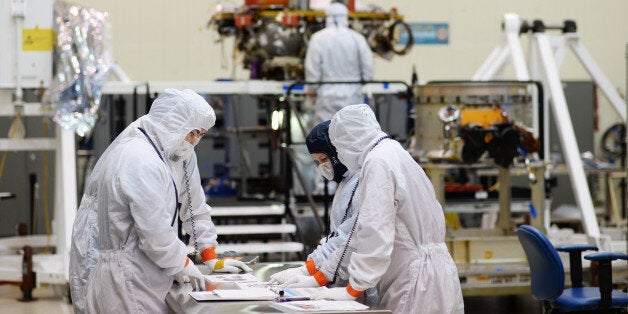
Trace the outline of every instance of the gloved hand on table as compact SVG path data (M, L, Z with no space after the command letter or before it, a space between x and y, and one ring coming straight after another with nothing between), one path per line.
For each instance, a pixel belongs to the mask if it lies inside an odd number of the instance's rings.
M274 284L283 284L289 280L295 277L300 275L303 276L305 275L309 275L308 271L306 267L307 266L299 266L301 267L296 267L287 269L274 274L270 276L270 278L269 283Z
M212 259L204 262L204 264L208 266L212 272L239 273L241 270L245 272L250 272L253 270L243 262L232 259Z
M288 280L282 285L281 286L282 289L289 288L303 288L318 287L320 286L318 282L316 281L315 277L307 275L297 275Z
M336 288L331 288L323 290L313 295L313 299L318 300L322 299L329 300L355 300L356 298L348 293L347 287L334 287Z
M186 261L186 266L180 271L175 275L175 280L181 285L185 282L190 282L192 286L193 290L205 290L205 280L204 276L192 261L188 258Z

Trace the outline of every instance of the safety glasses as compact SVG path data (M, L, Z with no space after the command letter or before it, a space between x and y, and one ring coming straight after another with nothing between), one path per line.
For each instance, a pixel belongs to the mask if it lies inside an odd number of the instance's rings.
M195 137L200 140L207 132L202 132L198 130L194 130L189 133L194 137Z

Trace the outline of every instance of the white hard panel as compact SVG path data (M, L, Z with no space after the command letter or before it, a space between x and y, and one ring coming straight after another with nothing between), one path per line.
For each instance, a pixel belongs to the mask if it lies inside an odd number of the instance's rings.
M0 48L0 88L14 88L16 84L15 75L16 49L17 44L16 35L22 39L22 32L16 34L16 24L12 15L12 0L0 0ZM23 51L23 47L19 47L20 53L20 74L21 84L23 88L37 88L41 86L48 87L52 78L52 48L45 51ZM42 33L53 29L53 0L24 0L24 12L23 29L28 30L38 29ZM53 43L56 43L56 37L53 37Z

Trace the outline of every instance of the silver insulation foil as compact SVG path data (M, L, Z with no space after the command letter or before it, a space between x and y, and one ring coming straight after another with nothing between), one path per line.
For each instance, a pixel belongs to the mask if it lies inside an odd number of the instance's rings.
M108 42L109 25L107 21L107 13L59 1L54 5L55 17L54 27L57 34L57 44L54 57L54 78L45 98L45 102L49 103L54 111L54 121L60 124L63 128L74 131L80 136L90 135L97 120L103 84L107 81L110 70L114 64Z

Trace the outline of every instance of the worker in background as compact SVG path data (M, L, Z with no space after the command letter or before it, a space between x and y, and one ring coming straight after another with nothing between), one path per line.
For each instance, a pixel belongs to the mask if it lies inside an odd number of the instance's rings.
M317 172L327 180L337 182L338 186L332 204L330 214L330 232L309 256L305 265L300 267L288 269L275 274L270 277L270 282L282 284L286 287L315 287L329 285L335 286L346 286L348 277L347 268L351 255L355 247L347 244L349 238L354 225L357 212L353 198L358 185L358 175L354 172L349 172L345 166L338 160L336 150L330 142L328 132L330 120L317 124L306 137L306 144L309 152L317 164ZM376 292L373 288L368 294L371 304L376 304L377 298Z
M360 184L353 199L359 209L355 232L352 239L356 246L348 267L349 283L346 287L331 288L316 295L316 299L351 300L359 296L368 288L377 287L379 298L379 307L397 313L463 313L464 305L456 266L444 242L445 234L444 215L428 177L418 164L398 142L391 139L381 129L371 108L364 104L346 106L334 116L329 127L330 140L337 149L339 158L349 171L359 173Z
M73 228L70 264L70 279L71 295L76 313L168 313L165 297L175 279L180 283L188 279L195 290L203 290L205 286L204 277L188 256L188 247L177 238L177 218L182 220L184 229L191 237L205 264L213 271L228 272L251 271L245 264L234 260L218 260L215 252L217 233L210 217L200 179L194 147L202 136L215 124L216 117L210 105L194 91L167 89L152 104L149 113L130 124L103 153L88 180Z
M359 82L373 80L374 64L372 52L364 36L349 28L348 15L348 9L344 4L337 2L332 2L326 10L326 24L325 28L313 34L308 44L304 66L305 70L305 79L309 82L331 82L338 81L357 82L352 84L334 84L306 85L306 98L304 102L306 129L325 121L330 120L335 113L347 104L363 103L362 86ZM306 151L302 146L297 146L295 150L297 155L296 162L298 169L302 172L307 189L318 195L322 194L323 184L322 179L316 175ZM304 141L299 130L293 130L293 142L298 143ZM303 194L301 184L295 179L295 194ZM335 184L330 184L329 189L332 194L335 189ZM314 116L310 118L308 111L314 111Z
M347 7L341 3L335 2L330 4L326 12L326 25L324 29L313 34L308 45L305 61L305 79L309 82L325 82L340 81L361 82L373 79L374 69L374 64L372 52L364 36L349 28ZM315 87L312 85L308 86L307 97L315 97L315 116L311 125L316 125L320 122L330 120L334 114L348 104L363 103L362 84L322 84Z

